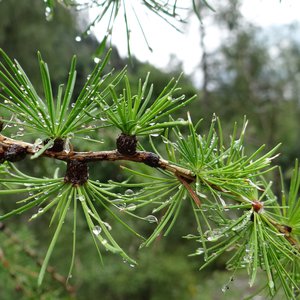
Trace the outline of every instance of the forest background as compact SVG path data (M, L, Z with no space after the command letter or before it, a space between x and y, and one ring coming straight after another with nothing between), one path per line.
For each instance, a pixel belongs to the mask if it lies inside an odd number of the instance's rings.
M120 231L118 239L127 243L127 248L139 261L137 268L131 268L116 257L106 254L104 266L100 265L91 245L85 223L77 229L80 240L75 270L70 282L73 288L66 288L59 276L66 273L66 249L73 239L67 233L61 237L51 261L55 262L55 270L50 271L42 288L37 290L36 281L39 270L39 262L47 249L52 233L46 229L49 222L46 216L37 227L34 221L28 222L29 214L5 221L6 230L0 233L0 299L68 299L76 295L76 299L95 299L97 294L103 299L144 299L159 300L168 297L172 299L239 299L255 290L249 288L247 278L242 274L229 285L230 289L224 294L221 289L231 276L225 269L223 257L204 271L198 272L200 257L189 257L190 242L181 238L192 225L188 211L184 211L175 229L167 238L158 240L153 246L137 252L138 244ZM219 116L223 124L225 135L229 136L234 121L242 125L245 114L249 122L246 139L249 151L266 143L268 150L282 141L281 154L275 162L282 166L285 179L289 180L294 161L299 155L300 141L298 137L299 130L300 96L300 55L299 24L295 23L266 31L246 21L239 10L241 1L227 0L225 5L219 7L214 14L214 23L226 33L226 37L217 49L209 52L202 43L201 63L195 72L201 73L202 80L195 85L195 77L184 75L180 82L182 93L188 96L198 94L197 100L183 111L177 112L176 117L185 117L188 110L194 120L203 119L203 132L209 125L214 112ZM82 86L94 63L93 56L99 44L95 36L89 35L78 42L74 39L84 31L87 15L73 12L58 6L52 20L45 21L45 6L42 0L19 1L15 0L0 1L0 45L9 56L17 58L37 88L41 85L38 69L37 50L41 51L50 68L53 86L65 81L71 56L77 54L78 87ZM150 81L154 83L154 94L159 93L173 76L177 77L181 72L180 56L171 61L169 70L160 70L148 64L139 62L132 56L132 61L119 57L117 49L113 49L110 65L118 70L128 64L130 81L135 82L151 71ZM90 171L102 181L109 179L123 180L118 164L93 165ZM33 175L40 176L47 168L53 168L47 160L40 159L39 163L28 161L19 164L23 170L30 169ZM10 211L14 205L0 198L0 211ZM199 36L205 39L205 27L199 25ZM147 234L147 226L140 229ZM110 138L110 133L106 131L106 138ZM275 175L274 182L280 180Z

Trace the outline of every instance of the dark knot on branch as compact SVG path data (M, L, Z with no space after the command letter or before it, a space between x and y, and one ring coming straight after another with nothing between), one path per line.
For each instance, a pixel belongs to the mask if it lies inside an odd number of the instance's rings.
M118 152L124 155L133 155L136 153L137 143L137 139L135 135L128 135L123 133L117 138L116 143L116 145Z
M88 167L87 162L83 161L75 160L69 160L67 163L67 168L64 180L66 183L70 183L74 186L78 186L82 185L87 182L88 178Z

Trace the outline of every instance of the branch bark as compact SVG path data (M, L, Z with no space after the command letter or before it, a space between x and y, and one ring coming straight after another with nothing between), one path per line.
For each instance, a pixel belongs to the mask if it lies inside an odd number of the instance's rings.
M188 181L193 182L195 179L193 172L189 170L170 163L166 160L159 157L154 153L150 152L142 151L138 151L132 155L119 153L117 150L103 151L96 151L82 152L72 151L68 152L64 151L58 152L47 150L40 156L61 160L67 162L71 160L75 160L83 162L108 161L118 161L122 160L135 162L144 163L151 166L167 170L182 177L187 179ZM33 144L9 138L3 135L0 135L0 144L4 149L13 145L17 145L23 147L28 155L34 155L42 146L37 146Z

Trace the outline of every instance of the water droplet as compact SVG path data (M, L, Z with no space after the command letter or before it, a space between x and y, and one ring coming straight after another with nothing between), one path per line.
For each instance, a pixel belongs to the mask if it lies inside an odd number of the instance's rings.
M244 229L249 223L251 215L249 213L243 220L243 221L239 223L234 227L231 229L234 231L239 231Z
M82 202L85 201L85 196L83 195L79 195L75 198L78 200Z
M129 189L128 188L125 192L125 195L130 196L134 194L133 190Z
M24 133L22 131L18 131L16 135L17 136L22 137L20 136L24 136Z
M218 229L213 229L215 230L210 230L205 233L206 237L207 237L207 241L211 241L212 242L216 241L220 238L221 238L223 234L222 230Z
M116 205L119 210L123 211L126 207L126 203L121 203Z
M158 221L157 217L156 217L153 215L149 215L144 218L144 219L148 221L150 223L158 223Z
M75 39L76 42L81 42L82 38L80 36L76 36Z
M204 253L205 252L203 248L197 248L195 252L196 255L200 255Z
M52 19L53 15L53 13L51 7L49 7L47 6L45 10L45 16L47 21L50 21Z
M92 230L95 235L98 236L101 232L102 230L100 226L99 225L95 225L97 226L94 226L93 230Z
M223 294L224 293L229 289L229 286L227 284L223 286L221 290L222 290Z
M135 267L135 264L129 264L130 267L133 268Z
M178 118L177 121L181 122L185 122L186 121L182 118Z
M150 135L150 136L155 137L157 137L161 135L158 133L153 133L151 134Z
M106 222L102 221L102 222L106 227L109 231L113 229L112 228L110 224Z
M111 202L116 203L122 202L122 199L118 198L111 200Z
M100 58L96 57L94 59L94 63L98 64L101 60Z
M30 219L31 221L31 219L35 219L38 215L37 213L35 214L33 214Z
M37 138L34 143L34 146L37 146L42 144L43 143L42 139L38 138Z
M136 205L132 203L128 205L126 209L126 210L131 211L137 210L136 209Z
M68 154L70 151L70 146L68 142L67 144L66 142L64 151Z

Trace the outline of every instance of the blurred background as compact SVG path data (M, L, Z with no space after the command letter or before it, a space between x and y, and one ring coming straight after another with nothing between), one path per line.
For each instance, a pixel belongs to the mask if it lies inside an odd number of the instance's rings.
M113 53L109 68L121 69L128 64L130 79L134 83L151 71L150 81L154 83L154 94L159 94L171 78L184 72L180 85L185 96L198 95L197 99L183 111L176 113L175 118L184 117L189 110L194 121L203 119L201 130L205 133L214 112L221 118L225 136L229 137L235 121L241 126L245 115L249 121L246 143L249 152L265 143L268 150L281 142L280 156L275 163L282 166L284 176L288 182L294 161L299 155L300 141L298 137L300 106L300 26L293 18L283 24L266 23L264 27L247 16L246 0L223 0L222 4L214 3L215 13L205 7L201 10L202 24L196 19L191 9L184 12L188 23L180 27L183 36L199 44L194 47L185 45L186 40L170 41L171 50L166 50L163 42L154 45L152 53L143 40L138 40L150 56L134 54L139 52L138 43L133 39L131 46L133 55L130 61L121 40L118 47L118 38L113 39ZM82 220L78 227L78 246L75 267L69 288L65 286L63 277L67 274L71 252L72 235L70 227L61 236L50 263L50 268L44 285L38 289L36 283L40 265L53 234L52 229L48 229L49 220L46 216L37 222L28 222L29 215L24 215L5 221L5 229L0 230L0 299L99 299L108 300L143 299L147 300L174 299L241 299L255 291L259 285L250 290L246 273L235 274L232 281L230 272L225 271L225 258L218 260L206 270L198 272L202 260L200 256L187 256L199 246L181 237L196 229L187 208L168 237L157 240L152 247L138 251L140 242L125 233L115 225L115 234L120 242L140 264L133 269L116 256L104 255L104 266L100 264L86 225ZM48 63L54 87L66 81L70 61L73 54L77 54L77 86L78 92L94 65L94 54L99 44L101 29L99 24L92 33L79 39L91 20L98 12L73 12L57 4L53 18L47 21L45 15L45 5L42 0L0 0L0 47L19 61L39 91L41 84L37 60L37 50L41 51L44 60ZM109 179L120 180L125 179L117 164L103 164L90 166L91 177L104 181ZM59 164L40 158L39 163L23 162L18 166L33 175L40 176L50 174ZM105 149L113 149L115 132L101 132ZM16 205L10 198L0 199L0 211L8 211ZM268 1L268 7L260 1L256 9L267 16L272 9L273 1ZM150 33L149 42L164 39L158 30ZM139 230L148 236L151 231L153 224L143 224ZM175 51L173 47L186 48L193 47L193 53ZM277 174L272 179L280 192ZM147 15L146 23L159 21ZM229 283L229 289L224 294L221 288ZM176 30L167 24L163 24L169 32ZM262 295L254 299L265 299ZM140 30L132 27L132 31Z

